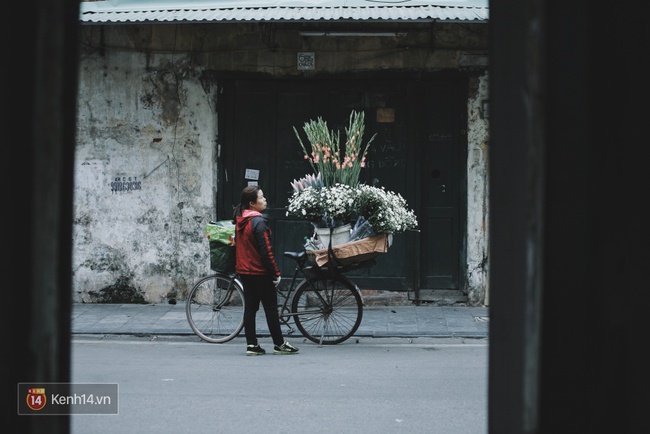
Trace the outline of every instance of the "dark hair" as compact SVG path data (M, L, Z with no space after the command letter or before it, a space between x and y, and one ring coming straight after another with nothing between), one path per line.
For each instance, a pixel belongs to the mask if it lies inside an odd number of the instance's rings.
M242 190L241 195L240 203L234 208L233 218L233 222L235 221L236 217L241 216L243 210L248 209L250 202L256 202L258 198L258 193L261 189L261 187L257 185L249 185Z

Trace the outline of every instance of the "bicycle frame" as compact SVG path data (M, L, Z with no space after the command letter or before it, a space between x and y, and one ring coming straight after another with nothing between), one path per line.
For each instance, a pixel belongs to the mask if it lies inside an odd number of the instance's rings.
M282 302L278 304L279 315L281 322L290 329L290 333L293 332L293 328L289 322L289 318L300 315L319 314L323 312L318 308L311 310L304 310L300 312L291 312L290 306L293 294L299 282L305 279L314 290L314 293L318 298L321 303L326 304L327 302L320 292L310 281L305 272L305 265L306 257L302 254L298 253L294 255L287 255L294 252L287 252L284 254L295 260L296 264L292 278L287 289L276 288L276 292L278 296L278 300ZM234 290L232 285L235 281L242 289L243 285L236 273L228 273L227 275L230 280L230 284L228 290L228 296L224 298L222 305L215 306L218 308L227 303ZM298 281L300 273L302 275Z
M306 310L299 312L291 312L290 303L293 298L293 293L297 287L298 274L302 275L301 279L306 280L314 290L314 292L321 302L325 305L326 301L322 295L309 280L307 275L305 273L305 265L306 257L303 253L285 252L285 256L293 259L296 263L295 269L288 288L284 290L276 287L276 292L283 302L278 305L280 320L283 324L289 328L289 333L294 332L293 328L289 322L289 319L299 315L319 314L322 312L318 307L313 310Z
M343 342L353 335L359 326L363 315L363 302L358 287L342 274L352 268L346 266L318 267L307 266L307 252L284 252L285 256L294 260L296 265L288 285L275 287L278 300L278 313L281 324L289 328L288 334L294 333L294 326L308 339L316 343L329 345ZM186 306L186 314L191 327L197 335L208 342L217 343L227 342L237 336L243 326L243 313L245 305L244 289L237 273L217 271L216 274L204 277L195 284L188 295Z

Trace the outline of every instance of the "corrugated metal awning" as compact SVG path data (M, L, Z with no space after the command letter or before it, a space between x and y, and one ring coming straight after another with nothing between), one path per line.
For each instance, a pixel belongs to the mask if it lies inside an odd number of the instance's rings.
M488 0L446 0L430 1L408 0L332 0L310 1L208 0L184 1L180 0L103 0L80 3L80 24L145 23L164 23L177 22L190 23L213 22L308 22L325 21L351 22L360 21L387 22L409 21L487 22L489 15Z

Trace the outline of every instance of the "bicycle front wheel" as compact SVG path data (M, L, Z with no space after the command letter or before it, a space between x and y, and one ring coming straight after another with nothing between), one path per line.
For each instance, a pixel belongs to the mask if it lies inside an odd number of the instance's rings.
M243 327L244 297L242 288L236 280L226 275L217 274L203 278L194 285L190 292L186 301L186 315L190 326L196 335L205 341L212 343L224 343L230 341L240 333Z
M292 301L292 309L296 326L306 338L319 344L331 345L343 342L351 337L357 330L362 320L363 308L360 294L356 286L347 279L341 276L322 276L310 279L306 279L296 288L296 292Z

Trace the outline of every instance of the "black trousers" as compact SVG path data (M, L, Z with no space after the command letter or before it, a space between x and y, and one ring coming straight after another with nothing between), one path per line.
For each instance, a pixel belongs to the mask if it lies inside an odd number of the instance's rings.
M261 276L255 275L239 275L244 288L244 297L245 301L244 318L244 326L247 345L253 345L257 344L256 322L256 315L261 302L264 309L267 325L271 335L274 345L281 345L284 341L280 325L276 290L271 275L265 275Z

